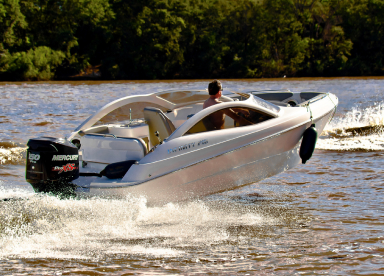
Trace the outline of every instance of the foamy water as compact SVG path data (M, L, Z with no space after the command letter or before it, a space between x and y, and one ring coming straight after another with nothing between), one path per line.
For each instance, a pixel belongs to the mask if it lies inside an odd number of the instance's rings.
M103 105L119 97L177 88L204 89L208 81L168 82L133 82L90 84L35 83L18 85L0 85L0 126L2 130L0 134L0 275L121 275L130 274L166 275L173 274L190 275L217 274L272 275L325 274L336 275L371 274L383 272L384 260L383 190L384 186L384 141L381 128L384 118L383 79L312 79L288 81L224 81L224 90L289 89L293 91L327 91L337 94L340 104L333 120L319 137L314 156L306 164L255 184L197 201L148 208L145 198L127 198L123 200L91 199L60 199L53 196L36 194L24 178L25 146L29 138L45 135L60 137L65 136L90 115Z
M354 106L343 115L336 118L329 124L325 128L316 146L317 149L327 150L350 151L380 151L384 150L384 137L383 133L384 119L384 102L372 103L372 106L365 107L363 108ZM367 133L363 133L359 135L356 132L364 128L367 129ZM351 129L355 129L355 131L351 131Z
M270 214L270 210L246 208L233 204L205 202L199 201L182 204L169 204L159 207L147 207L145 198L128 198L124 200L111 200L95 198L78 200L72 199L63 200L52 196L36 194L22 190L1 188L0 193L4 199L0 203L0 259L17 258L54 258L87 259L96 260L112 254L137 254L155 257L181 257L189 254L182 248L197 247L205 247L217 244L226 243L233 239L228 231L228 227L235 225L264 227L283 224L283 216Z

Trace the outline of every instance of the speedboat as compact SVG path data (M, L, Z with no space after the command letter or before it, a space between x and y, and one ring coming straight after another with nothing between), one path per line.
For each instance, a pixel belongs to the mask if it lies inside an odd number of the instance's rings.
M338 99L334 94L319 92L265 91L232 92L221 97L222 103L203 109L203 103L209 97L206 90L183 91L166 91L143 95L127 96L114 101L101 108L80 125L66 138L41 137L28 140L27 147L26 180L31 184L36 192L61 193L67 192L81 196L92 196L124 198L128 196L143 196L147 198L148 203L158 204L196 199L251 184L280 173L308 160L311 156L316 144L317 133L321 133L336 111ZM223 119L219 123L217 117Z

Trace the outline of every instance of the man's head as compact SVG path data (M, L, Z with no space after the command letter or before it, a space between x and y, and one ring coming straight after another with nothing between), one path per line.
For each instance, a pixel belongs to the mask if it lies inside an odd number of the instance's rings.
M209 95L215 95L220 91L222 91L222 85L220 81L216 80L215 80L211 82L208 87Z

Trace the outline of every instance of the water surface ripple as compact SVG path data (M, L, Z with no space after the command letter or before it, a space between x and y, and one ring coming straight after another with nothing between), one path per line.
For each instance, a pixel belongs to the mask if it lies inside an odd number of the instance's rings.
M384 140L382 130L384 123L384 78L339 78L333 79L305 79L256 81L250 80L223 80L224 92L263 89L289 89L293 91L323 91L335 93L341 101L334 119L321 135L314 156L305 164L276 176L240 189L212 196L203 200L148 208L145 198L127 198L123 200L111 200L97 198L77 200L71 199L62 200L51 196L35 194L24 179L25 145L28 139L42 135L65 136L101 106L120 97L172 89L205 89L209 81L98 82L60 83L20 83L0 85L0 247L0 275L130 275L134 274L153 275L201 275L205 274L246 275L384 275L384 207L383 203L384 173Z

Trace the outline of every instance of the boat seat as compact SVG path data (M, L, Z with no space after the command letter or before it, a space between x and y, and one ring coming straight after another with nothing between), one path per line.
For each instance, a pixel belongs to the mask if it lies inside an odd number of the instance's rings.
M117 137L112 134L85 134L81 139L82 160L87 161L108 164L124 161L131 160L140 160L146 155L147 151L146 145L144 141L139 138L135 138Z
M174 125L171 121L160 109L152 107L147 107L145 108L144 109L144 118L148 125L149 129L149 135L152 146L155 146L159 144L158 138L156 137L155 132L158 131L159 133L159 137L162 141L171 135L175 130L176 129Z

